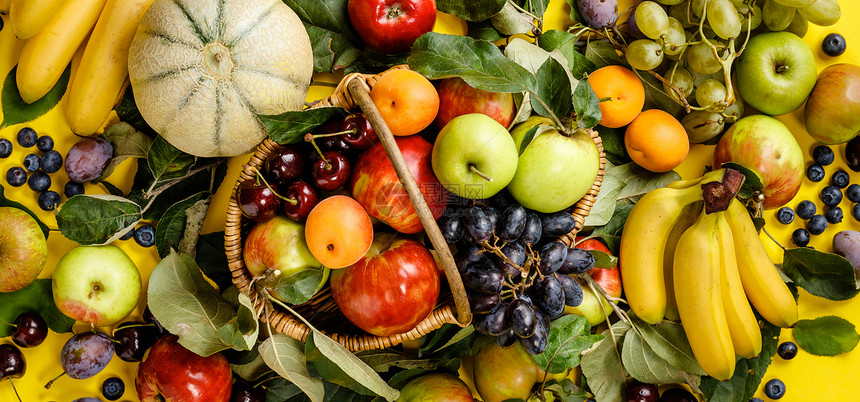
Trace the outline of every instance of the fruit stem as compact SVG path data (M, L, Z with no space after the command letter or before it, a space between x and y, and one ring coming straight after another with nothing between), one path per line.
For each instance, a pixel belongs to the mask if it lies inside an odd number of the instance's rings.
M283 200L292 204L293 205L297 204L297 200L293 199L289 199L281 195L274 189L270 185L260 171L255 167L252 168L256 174L256 178L259 182L260 179L266 186L266 187L270 189L275 196Z
M493 182L493 179L487 175L476 168L474 164L469 164L469 170L488 182Z
M0 324L4 324L10 326L14 328L17 328L17 325L0 320Z
M781 74L789 70L789 67L786 65L781 65L777 67L775 71L777 74Z
M331 169L331 165L327 159L325 157L323 153L319 147L314 140L316 137L312 134L309 133L305 135L305 141L310 142L320 157L325 163L325 170L329 170Z
M19 402L23 402L22 401L16 387L13 382L11 378L9 380L15 394Z
M53 383L57 380L64 375L68 374L66 373L68 372L64 371L63 372L51 380L44 386L46 390L47 389L50 389Z
M329 137L342 135L347 134L355 134L358 130L354 128L348 130L330 133L318 134L310 134L314 139L319 138Z

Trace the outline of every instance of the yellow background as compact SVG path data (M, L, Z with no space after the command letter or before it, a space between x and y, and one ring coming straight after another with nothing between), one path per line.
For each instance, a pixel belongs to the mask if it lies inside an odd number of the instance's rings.
M121 401L137 401L134 385L134 377L137 366L114 358L104 371L88 380L59 379L49 391L43 388L44 384L62 371L59 361L59 352L63 344L71 335L51 333L44 344L24 351L28 366L26 375L15 382L24 402L67 401L86 396L101 398L101 384L107 377L120 376L126 383L126 392ZM763 381L778 377L786 383L787 391L784 401L841 401L856 400L856 374L860 368L860 349L837 357L817 357L801 351L795 359L788 361L775 357ZM64 154L77 139L70 131L63 118L64 100L56 108L35 121L0 130L0 138L9 138L15 145L15 152L8 159L0 159L0 177L8 198L22 203L38 214L49 227L56 228L56 221L52 213L41 211L36 202L37 195L26 186L14 189L5 182L5 173L11 166L21 166L25 155L33 150L23 150L15 141L15 135L20 128L29 125L41 135L51 135L55 141L55 149ZM804 40L815 52L819 70L833 63L860 63L860 32L853 17L860 15L860 1L841 0L842 17L838 24L830 27L811 26ZM800 319L813 318L823 315L838 315L860 325L860 298L842 302L827 301L801 291ZM204 233L223 230L226 203L242 164L248 160L248 156L239 156L230 161L227 177L215 197L203 229ZM144 290L147 285L147 277L159 260L155 248L141 248L131 240L115 242L133 258L144 278ZM846 198L841 205L846 217L841 224L831 225L823 235L813 237L810 245L821 251L831 251L831 237L840 230L860 230L860 226L850 215L852 205ZM22 45L6 27L0 34L0 77L5 77L17 60ZM711 161L713 146L694 145L688 158L677 170L685 177L699 176ZM48 242L50 252L46 268L40 277L49 279L59 258L76 244L53 231ZM778 117L791 129L809 160L809 153L815 144L802 127L802 111ZM570 25L567 6L564 0L551 0L544 22L548 29L562 29ZM830 31L845 35L848 45L846 54L835 58L826 57L819 48L822 40ZM767 211L768 230L785 246L790 247L790 232L803 226L800 219L787 226L776 223L773 211ZM134 163L126 161L107 180L126 191L130 189ZM437 31L463 34L466 26L453 16L440 14L436 27ZM788 204L793 208L803 199L815 200L824 183L812 183L805 179L800 194ZM834 147L837 156L835 164L826 168L828 179L838 166L851 173L852 182L858 182L860 174L849 171L844 162L844 145ZM314 86L308 95L308 101L319 99L332 92L328 86ZM14 401L15 397L9 382L5 381L0 384L0 401ZM66 179L63 173L53 174L51 189L61 194ZM771 240L765 242L774 261L781 262L782 252ZM146 301L143 297L138 308L127 320L139 320ZM319 74L314 78L320 81L337 82L338 76ZM90 194L106 192L99 186L86 184L86 192ZM620 0L619 11L625 10L634 0ZM780 340L792 340L791 330L784 330ZM760 390L755 396L767 400ZM85 330L86 326L78 324L76 330ZM0 343L12 342L6 337Z

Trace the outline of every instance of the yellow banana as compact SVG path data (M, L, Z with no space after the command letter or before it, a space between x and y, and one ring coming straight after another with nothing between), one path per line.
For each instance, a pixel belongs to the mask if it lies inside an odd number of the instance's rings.
M722 299L730 333L735 352L739 356L745 358L753 358L761 352L762 345L760 328L742 286L737 263L735 246L731 230L723 212L718 212L717 229L720 258L720 265L722 292Z
M62 7L66 0L12 0L9 6L10 20L10 24L15 35L18 39L25 40L34 36L44 29L56 14Z
M11 4L11 0L0 0L0 14L7 15L8 15L10 10Z
M139 22L154 0L108 0L94 28L90 39L85 49L81 62L70 84L66 114L67 122L74 133L80 135L90 135L96 133L108 117L115 104L121 96L127 81L128 71L128 55L130 46Z
M673 276L674 254L677 244L679 238L697 219L703 208L703 201L699 201L688 205L682 209L681 214L669 233L664 252L663 266L666 294L666 308L664 316L667 320L678 321L680 318L675 297Z
M720 251L718 239L718 213L707 214L703 212L692 226L684 232L678 242L674 257L674 285L681 322L693 351L694 355L702 368L707 374L721 381L730 379L735 369L735 353L723 304L721 291L720 258Z
M57 82L78 48L93 28L104 5L106 0L68 0L40 33L25 41L19 59L16 76L16 80L21 97L26 103L33 103L49 92Z
M628 304L638 317L652 325L663 320L667 305L666 284L664 277L664 255L667 241L670 233L685 206L702 199L702 189L698 184L682 189L666 187L653 190L642 197L632 209L625 223L621 240L619 256L622 283ZM706 174L701 182L721 180L724 170L717 170Z
M745 208L739 200L734 199L727 210L725 215L733 236L737 257L737 264L742 284L747 297L758 313L769 322L774 325L785 328L794 325L798 320L798 311L796 302L787 286L779 274L774 264L770 259L762 243L751 219Z

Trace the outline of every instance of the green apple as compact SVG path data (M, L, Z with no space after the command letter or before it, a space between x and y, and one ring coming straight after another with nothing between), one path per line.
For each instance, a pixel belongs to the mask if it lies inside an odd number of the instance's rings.
M54 301L60 311L71 318L97 326L107 326L117 323L131 313L137 305L141 292L141 277L135 264L122 249L113 245L101 245L99 246L79 246L70 250L59 260L53 275L52 286Z
M452 118L442 129L435 140L431 157L432 168L437 178L446 189L457 196L473 199L489 198L505 188L514 176L517 166L517 149L507 129L492 118L482 113L471 113Z
M434 402L438 401L455 402L472 402L473 398L472 393L466 383L456 376L445 372L433 372L433 373L421 375L409 381L400 391L400 395L396 402Z
M860 66L849 64L835 64L824 69L819 76L814 88L807 101L804 113L804 125L812 138L826 144L841 144L849 141L860 133L860 89Z
M12 292L20 289L32 283L42 271L47 261L47 241L36 220L26 212L20 209L11 207L0 207L0 292Z
M747 104L768 115L780 115L792 112L800 107L809 95L815 84L817 73L814 55L809 46L795 34L785 31L764 33L753 36L749 41L744 52L737 62L737 84L740 94Z
M592 186L599 172L600 158L598 148L587 132L579 130L569 135L564 134L552 128L547 130L538 130L536 136L519 156L515 175L507 187L512 196L524 207L544 213L556 212L568 208L584 196ZM535 125L552 125L552 121L544 117L532 116L525 122L515 127L511 134L519 150L526 135Z

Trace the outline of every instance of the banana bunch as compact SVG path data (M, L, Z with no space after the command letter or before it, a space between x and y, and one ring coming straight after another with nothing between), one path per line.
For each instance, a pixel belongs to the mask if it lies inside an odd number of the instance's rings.
M737 356L750 358L760 354L762 344L760 328L752 307L765 319L776 326L789 327L798 321L797 304L766 252L752 221L740 200L732 199L725 211L707 213L704 209L702 184L721 180L723 170L708 173L700 179L676 182L646 194L632 209L623 229L619 256L623 286L631 309L638 317L651 324L659 323L664 318L681 321L695 356L705 372L721 381L732 377Z
M16 72L16 82L22 99L28 103L33 103L49 92L56 84L75 55L79 54L80 60L70 79L66 111L66 118L73 132L79 135L92 135L100 128L121 96L127 82L128 51L139 22L153 0L11 0L9 12L10 23L17 37L24 41Z

